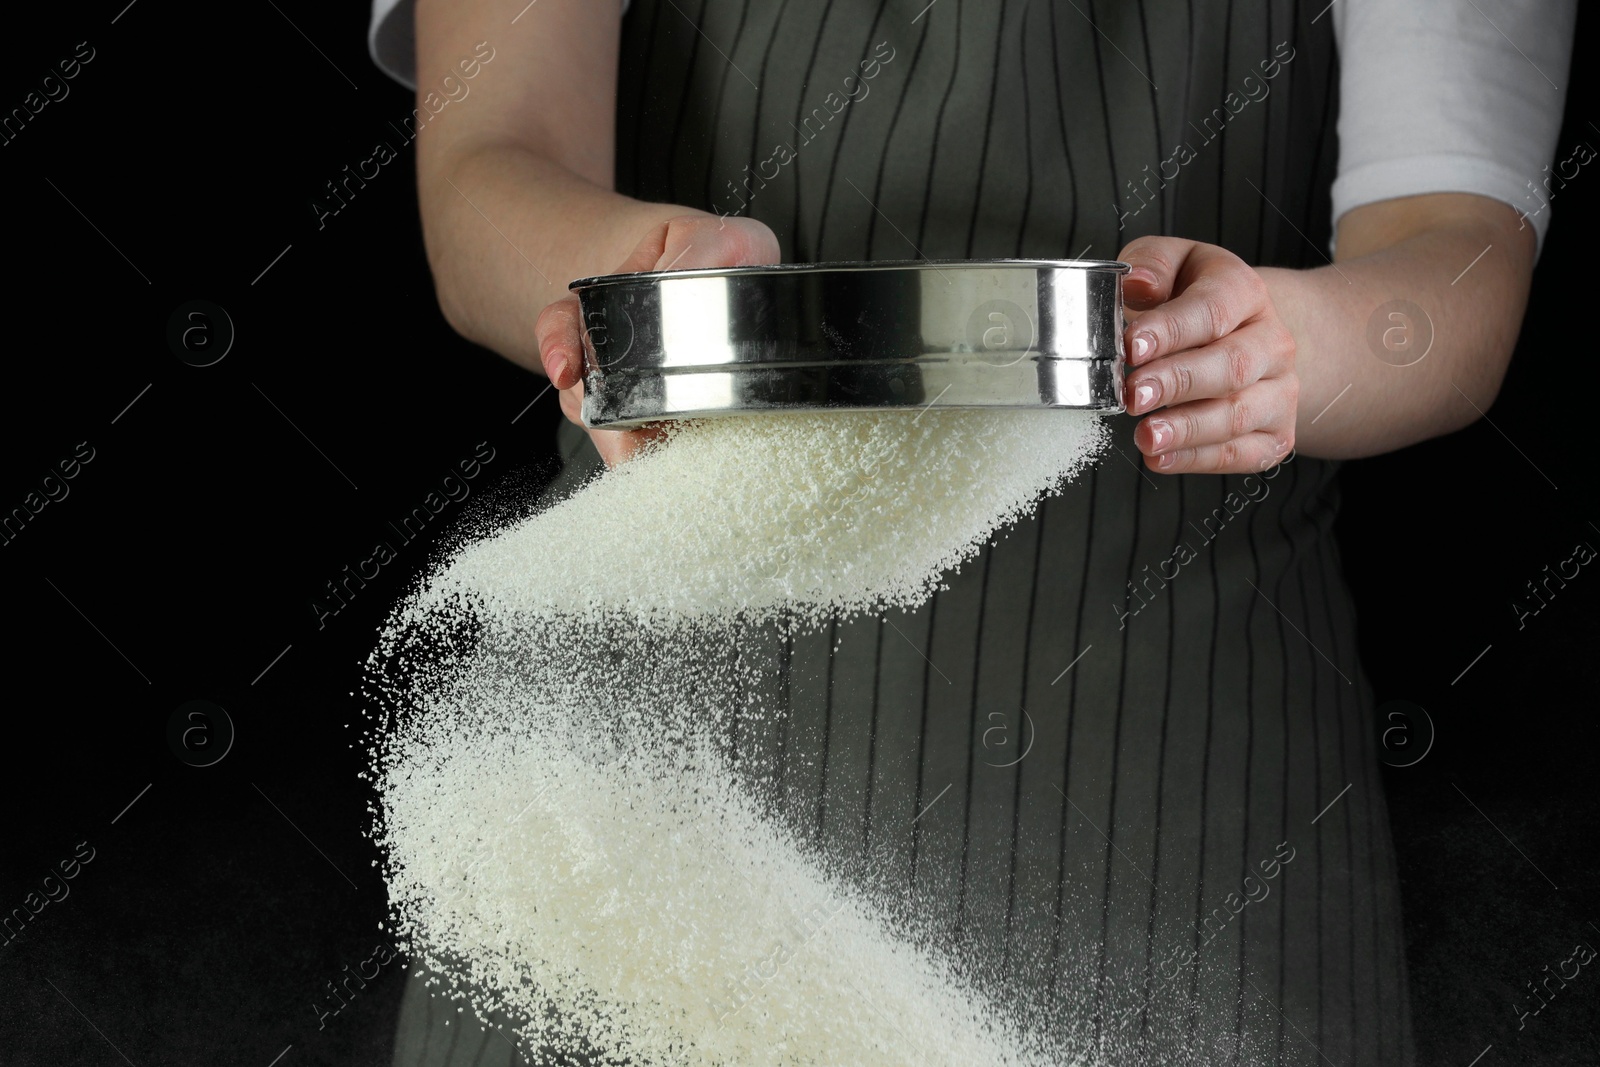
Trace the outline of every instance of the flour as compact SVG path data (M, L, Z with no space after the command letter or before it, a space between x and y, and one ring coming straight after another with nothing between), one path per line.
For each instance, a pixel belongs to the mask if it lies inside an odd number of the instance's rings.
M829 619L913 607L930 597L945 575L1092 459L1105 442L1102 420L1084 412L931 411L731 418L680 425L643 454L525 522L466 546L393 615L369 667L383 715L372 758L395 941L417 961L468 993L477 1012L504 1010L518 1020L521 1053L535 1063L721 1064L1046 1065L1064 1061L1047 1036L990 997L984 975L905 916L903 900L832 867L788 828L763 767L730 764L725 740L732 717L782 717L785 708L762 706L756 669L739 651L756 625L809 629Z
M803 414L727 417L679 425L660 445L609 473L561 504L463 552L436 578L419 605L430 609L451 596L464 596L481 612L530 614L606 612L666 620L801 613L812 621L915 606L931 597L942 575L972 556L995 532L1031 511L1038 498L1074 474L1105 445L1104 420L1088 411L929 410L914 412Z

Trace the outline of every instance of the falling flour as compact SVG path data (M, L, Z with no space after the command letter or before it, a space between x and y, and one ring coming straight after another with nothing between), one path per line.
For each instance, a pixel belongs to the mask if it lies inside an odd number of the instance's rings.
M424 607L456 594L477 602L480 610L531 613L606 611L669 620L798 612L812 619L914 606L929 598L943 574L973 555L996 531L1030 512L1037 501L1097 454L1105 442L1104 420L1086 411L929 411L732 417L680 425L658 447L610 472L576 495L502 535L474 544L441 572L424 598Z
M718 419L678 426L643 454L519 525L465 547L393 615L370 665L371 690L382 711L372 762L394 936L424 968L469 997L477 1013L501 1012L518 1021L519 1051L534 1063L1044 1065L1065 1062L1050 1033L992 997L991 975L919 927L903 899L867 874L837 869L791 829L763 765L730 763L725 742L730 720L783 716L783 706L767 706L739 636L760 623L809 628L830 618L920 605L946 574L1092 459L1105 442L1101 420L1084 412L929 412Z

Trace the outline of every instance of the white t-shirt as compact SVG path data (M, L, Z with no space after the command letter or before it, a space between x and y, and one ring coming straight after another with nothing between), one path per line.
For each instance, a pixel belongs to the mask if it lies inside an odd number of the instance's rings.
M1333 221L1360 205L1404 196L1445 192L1472 193L1503 201L1525 214L1541 245L1550 220L1545 168L1552 162L1560 129L1578 0L1335 0L1318 18L1331 16L1341 64L1338 167L1331 193ZM374 0L368 47L377 66L408 87L415 88L412 0Z
M1338 167L1332 190L1333 219L1360 205L1403 196L1443 192L1473 193L1500 200L1524 212L1542 244L1550 219L1543 182L1560 131L1577 8L1576 0L1335 0L1331 10L1341 62Z

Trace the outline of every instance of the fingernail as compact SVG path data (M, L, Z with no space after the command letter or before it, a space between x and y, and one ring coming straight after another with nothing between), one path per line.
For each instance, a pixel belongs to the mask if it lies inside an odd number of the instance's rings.
M1175 463L1175 453L1166 453L1161 455L1157 459L1157 465L1159 469L1168 469Z
M1171 424L1163 420L1152 420L1149 424L1153 442L1153 448L1158 452L1165 450L1172 441L1174 434Z
M1131 282L1136 282L1151 286L1156 286L1159 282L1157 276L1150 270L1142 267L1131 270L1127 280Z
M1140 383L1135 387L1132 414L1141 414L1155 407L1159 399L1160 391L1158 382L1151 380Z
M1132 356L1135 361L1142 359L1145 355L1153 346L1147 335L1141 334L1136 334L1132 340Z

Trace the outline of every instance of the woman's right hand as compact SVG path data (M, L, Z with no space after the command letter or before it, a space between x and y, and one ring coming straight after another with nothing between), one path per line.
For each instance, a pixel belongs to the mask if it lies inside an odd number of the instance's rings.
M614 273L772 265L782 259L777 238L765 224L749 218L695 213L671 217L653 227ZM568 419L580 426L585 372L581 313L576 293L548 305L536 320L535 333L544 370L560 394L562 410ZM629 458L641 444L660 431L648 427L637 430L586 429L608 468Z

